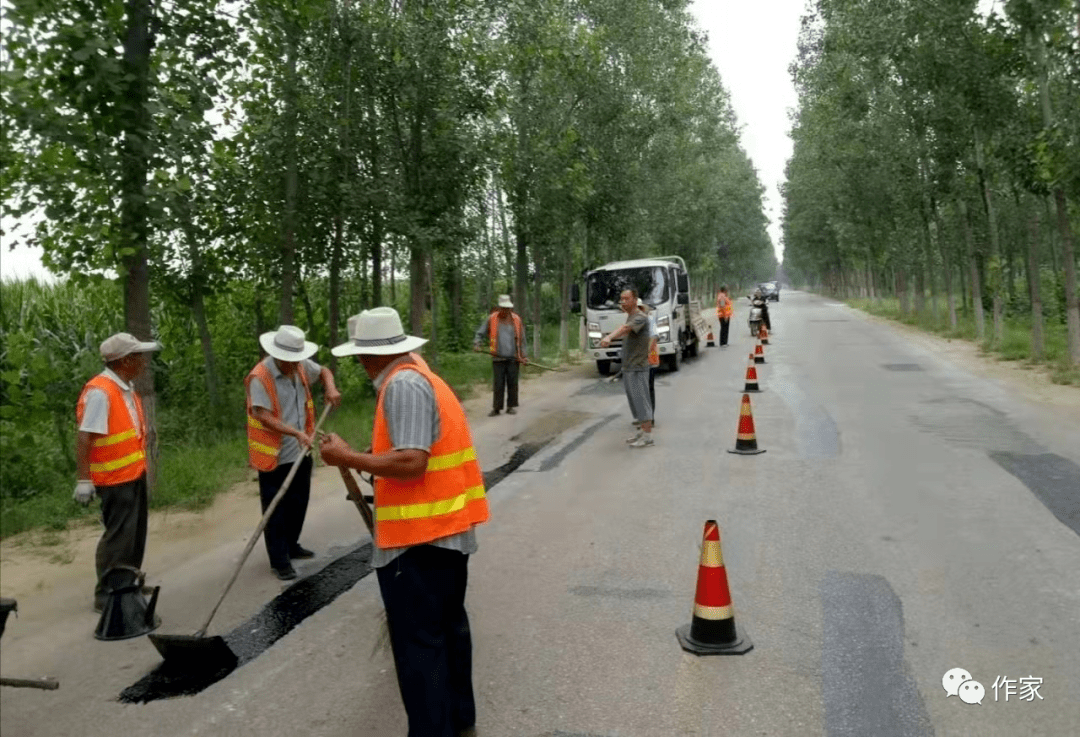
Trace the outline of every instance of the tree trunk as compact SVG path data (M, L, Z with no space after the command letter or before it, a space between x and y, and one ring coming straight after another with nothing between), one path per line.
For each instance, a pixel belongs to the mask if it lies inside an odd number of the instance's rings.
M372 281L371 286L372 306L383 306L382 284L384 224L382 203L377 197L370 209L371 235L371 253ZM374 102L374 92L368 95L367 106L370 134L369 139L371 175L374 182L382 182L381 163L381 155L378 136L378 128ZM391 300L393 303L393 286L391 286Z
M295 254L296 206L298 181L297 121L298 117L297 86L297 33L293 21L288 21L286 52L286 77L284 95L284 133L285 179L285 198L283 218L282 265L280 316L280 324L294 324L293 298L295 283Z
M397 310L396 289L396 266L397 240L395 235L392 240L391 244L390 280L390 295L392 306Z
M343 216L340 209L343 203L339 203L339 211L335 216L333 241L331 251L329 278L329 342L331 346L335 346L342 342L339 338L338 327L340 320L340 274L342 266L343 234ZM332 374L337 372L337 358L331 354L329 365Z
M973 311L974 315L977 339L981 342L985 340L985 320L982 300L981 277L979 272L969 214L964 199L959 199L959 209L964 233L967 257L969 268Z
M1002 263L996 214L990 187L989 179L985 166L980 129L976 128L975 135L975 150L980 183L980 188L987 217L990 246L990 259L987 267L988 285L992 293L993 304L994 346L999 348L1003 342L1003 324Z
M423 336L423 318L425 310L425 297L427 266L426 254L415 244L410 244L410 328L412 336Z
M451 317L452 339L452 350L460 350L465 348L462 332L462 296L463 290L460 259L460 253L450 253L451 276L452 280L451 287Z
M514 212L514 226L516 245L515 278L514 283L514 301L521 310L525 308L527 295L528 281L528 250L529 240L524 212ZM520 185L517 195L522 210L524 210L524 187Z
M559 349L560 356L565 357L569 349L568 337L570 282L571 284L571 268L572 258L562 258L562 265L560 287L560 316Z
M1057 210L1057 220L1062 246L1065 278L1066 317L1068 346L1070 361L1073 365L1080 365L1080 303L1078 303L1076 264L1066 199L1062 188L1058 187L1053 191Z
M1038 261L1039 219L1037 208L1032 206L1029 217L1029 233L1027 257L1027 268L1032 324L1032 359L1041 361L1045 352L1045 343Z
M954 333L957 328L957 314L955 296L952 281L952 266L947 256L940 225L940 219L936 202L932 206L932 217L929 236L931 241L931 250L935 250L941 256L942 269L948 312L949 326Z
M122 146L121 221L120 246L131 253L122 258L125 284L124 293L125 323L128 332L143 341L152 340L150 303L148 250L149 230L146 185L149 170L151 119L146 107L150 93L150 55L154 42L150 26L151 0L128 0L125 6L126 32L123 44L123 65L126 90L124 100L130 112L124 116L124 133ZM156 401L152 368L148 367L134 382L144 408L147 475L148 489L155 488L158 451L156 423Z
M506 271L507 294L512 291L511 285L514 285L514 266L515 260L511 251L509 232L506 219L506 208L501 187L496 190L502 243L504 254L504 263ZM519 308L523 308L523 304Z
M432 252L426 264L426 274L431 304L431 337L428 343L427 359L434 368L438 368L439 353L437 344L438 332L437 322L438 318L438 297L435 286L434 271L435 253ZM420 333L413 333L419 336Z
M542 301L541 299L542 285L541 267L539 261L535 265L534 285L533 314L533 359L539 359L541 354Z

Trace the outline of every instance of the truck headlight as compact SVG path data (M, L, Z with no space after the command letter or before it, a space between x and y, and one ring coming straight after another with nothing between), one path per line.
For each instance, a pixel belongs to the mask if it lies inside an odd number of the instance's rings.
M598 323L590 322L588 325L588 337L591 339L595 339L598 341L603 337L602 334L601 329Z
M670 327L664 327L662 328L658 327L657 332L657 336L658 342L670 342Z

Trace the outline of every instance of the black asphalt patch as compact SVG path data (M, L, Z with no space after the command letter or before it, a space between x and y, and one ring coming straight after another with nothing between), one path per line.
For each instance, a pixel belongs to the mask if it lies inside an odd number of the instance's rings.
M373 570L370 566L373 544L368 542L332 562L316 573L300 579L264 606L261 611L222 637L238 659L237 666L208 671L196 672L167 663L163 663L120 694L118 701L125 703L142 703L179 696L194 695L226 677L235 669L253 660L311 615L332 602ZM551 440L527 443L517 448L509 460L498 468L484 473L485 488L489 491Z
M890 371L923 371L922 367L916 363L896 363L894 364L883 364L883 368Z
M825 323L832 322L847 322L851 320L847 319L811 319L807 322Z
M934 732L921 696L904 660L904 626L901 602L885 578L876 575L828 571L821 584L820 593L823 610L822 678L827 734L833 737L930 737Z
M542 472L547 472L555 468L571 453L579 447L589 438L603 426L620 416L617 414L613 414L606 417L588 428L572 441L548 458L545 458L539 469Z
M991 451L987 455L1005 470L1020 480L1053 515L1075 533L1080 535L1080 467L1072 461L1052 453L1026 454L1004 451Z

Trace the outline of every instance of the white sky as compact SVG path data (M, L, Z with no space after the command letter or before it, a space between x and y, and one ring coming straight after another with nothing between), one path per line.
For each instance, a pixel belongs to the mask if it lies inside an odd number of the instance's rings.
M732 99L732 104L742 129L741 143L753 162L765 190L764 198L766 214L770 221L768 229L778 260L782 258L780 223L782 204L779 188L784 179L784 168L792 153L788 112L797 107L797 98L787 68L796 56L796 46L801 16L805 13L806 0L759 0L755 2L728 0L696 0L690 8L701 29L708 33L711 59Z
M730 0L696 0L690 8L700 27L708 33L711 58L732 98L732 103L740 124L742 145L752 160L765 190L766 214L770 221L768 229L778 260L782 257L780 230L781 202L779 186L784 176L784 168L792 150L788 111L795 108L797 101L787 68L795 57L797 35L806 0L760 0L754 3ZM20 278L32 275L52 280L40 262L40 250L20 248L12 252L3 243L0 252L0 278ZM5 219L3 226L8 241L13 223Z

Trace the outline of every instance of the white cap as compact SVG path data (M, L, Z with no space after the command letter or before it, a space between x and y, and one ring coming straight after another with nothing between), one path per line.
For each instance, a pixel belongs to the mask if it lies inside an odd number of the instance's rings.
M101 343L100 352L102 359L106 362L117 360L130 354L157 351L161 349L161 345L155 341L144 342L139 340L129 333L119 333L111 336Z

